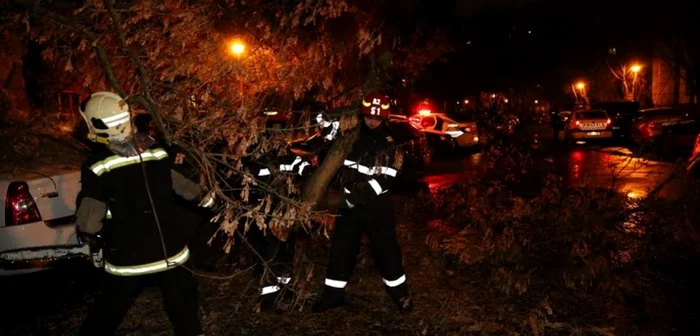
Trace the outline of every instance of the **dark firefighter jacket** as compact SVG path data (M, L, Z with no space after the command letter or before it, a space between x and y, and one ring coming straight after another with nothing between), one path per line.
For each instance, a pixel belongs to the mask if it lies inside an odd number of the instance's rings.
M167 270L185 262L190 257L186 244L187 238L178 208L174 204L173 190L184 199L197 201L201 196L201 191L198 185L172 169L168 154L162 147L152 146L139 155L126 157L115 154L106 148L92 153L83 166L81 174L82 194L83 199L76 214L78 227L83 232L94 234L102 230L102 223L106 216L109 208L110 223L103 231L105 242L105 270L113 275L128 276L148 274Z
M250 185L250 191L248 197L248 203L254 205L263 200L267 195L271 195L271 208L275 209L280 199L273 194L269 188L283 195L293 197L294 195L288 195L287 177L291 178L293 183L298 184L301 178L306 178L312 174L314 168L306 159L294 154L289 154L280 156L274 151L265 154L256 159L247 157L242 160L242 169L250 174L265 185Z
M391 201L389 190L398 172L394 167L396 149L392 138L387 131L385 124L373 130L368 128L364 123L360 122L360 134L352 149L351 153L347 156L337 175L337 179L341 185L345 206L350 208L367 209L377 209L386 207L387 202ZM326 127L322 134L332 134Z

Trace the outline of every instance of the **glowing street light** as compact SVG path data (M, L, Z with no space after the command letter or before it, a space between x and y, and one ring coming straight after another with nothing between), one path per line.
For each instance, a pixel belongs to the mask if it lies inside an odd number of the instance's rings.
M236 40L236 41L231 42L229 48L231 53L236 56L241 56L245 51L246 47L244 43L240 41Z
M641 69L641 65L637 64L633 64L635 65L632 65L630 69L633 73L638 74Z
M505 100L504 98L504 102L507 103L510 101L506 98Z
M491 97L492 98L496 98L496 94L492 94Z
M583 90L585 87L585 83L583 82L579 82L576 84L576 88L580 90Z
M469 104L469 100L465 99L464 102L464 104Z
M540 102L538 100L534 100L534 104L538 104Z

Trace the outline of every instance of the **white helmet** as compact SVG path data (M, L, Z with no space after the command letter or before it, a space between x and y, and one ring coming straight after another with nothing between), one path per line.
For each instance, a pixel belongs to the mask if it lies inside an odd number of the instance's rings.
M80 112L87 124L89 131L88 137L93 141L105 143L123 140L131 134L131 119L128 105L125 100L116 94L103 91L94 93L85 101L80 105Z

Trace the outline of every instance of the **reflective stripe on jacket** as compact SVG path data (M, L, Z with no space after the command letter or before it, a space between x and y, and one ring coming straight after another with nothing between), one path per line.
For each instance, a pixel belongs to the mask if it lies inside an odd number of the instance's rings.
M160 272L174 268L185 263L189 258L190 253L187 247L186 247L175 255L165 260L140 265L122 266L114 265L108 262L105 262L105 271L111 274L119 276L135 276Z

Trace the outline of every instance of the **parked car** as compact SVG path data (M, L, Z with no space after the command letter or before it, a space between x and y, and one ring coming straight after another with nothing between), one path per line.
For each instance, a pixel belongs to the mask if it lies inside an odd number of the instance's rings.
M609 139L613 137L612 126L612 121L605 110L579 110L573 112L565 127L565 139L571 142L579 140L590 140Z
M80 166L83 158L79 155L67 154L66 148L59 148L45 139L39 139L31 161L16 160L3 160L3 164L0 168L0 200L4 206L0 208L0 275L10 275L34 272L49 268L58 262L73 258L86 258L89 253L88 249L78 241L75 222L76 200L81 187L80 182Z
M639 102L603 102L599 103L592 104L592 109L605 110L611 119L612 123L613 137L626 139L630 137L630 127L632 121L639 111Z
M700 177L700 134L696 138L692 153L688 161L686 166L686 170L689 175L696 177Z
M698 135L700 134L700 123L694 120L685 120L676 124L665 128L661 137L660 138L660 145L659 149L662 149L664 153L678 153L676 152L687 153L692 152Z
M476 122L458 122L442 113L428 113L411 116L408 119L413 123L419 126L426 134L432 153L450 151L460 148L475 146L480 144L478 129Z
M404 149L404 160L402 168L404 172L404 176L416 177L424 174L431 162L432 156L426 135L422 130L403 116L391 116L389 124L394 141Z
M655 108L640 110L631 123L630 132L632 140L637 144L653 143L657 141L663 133L665 128L676 124L684 120L686 116L684 113L676 109L668 107L663 107L661 108Z

